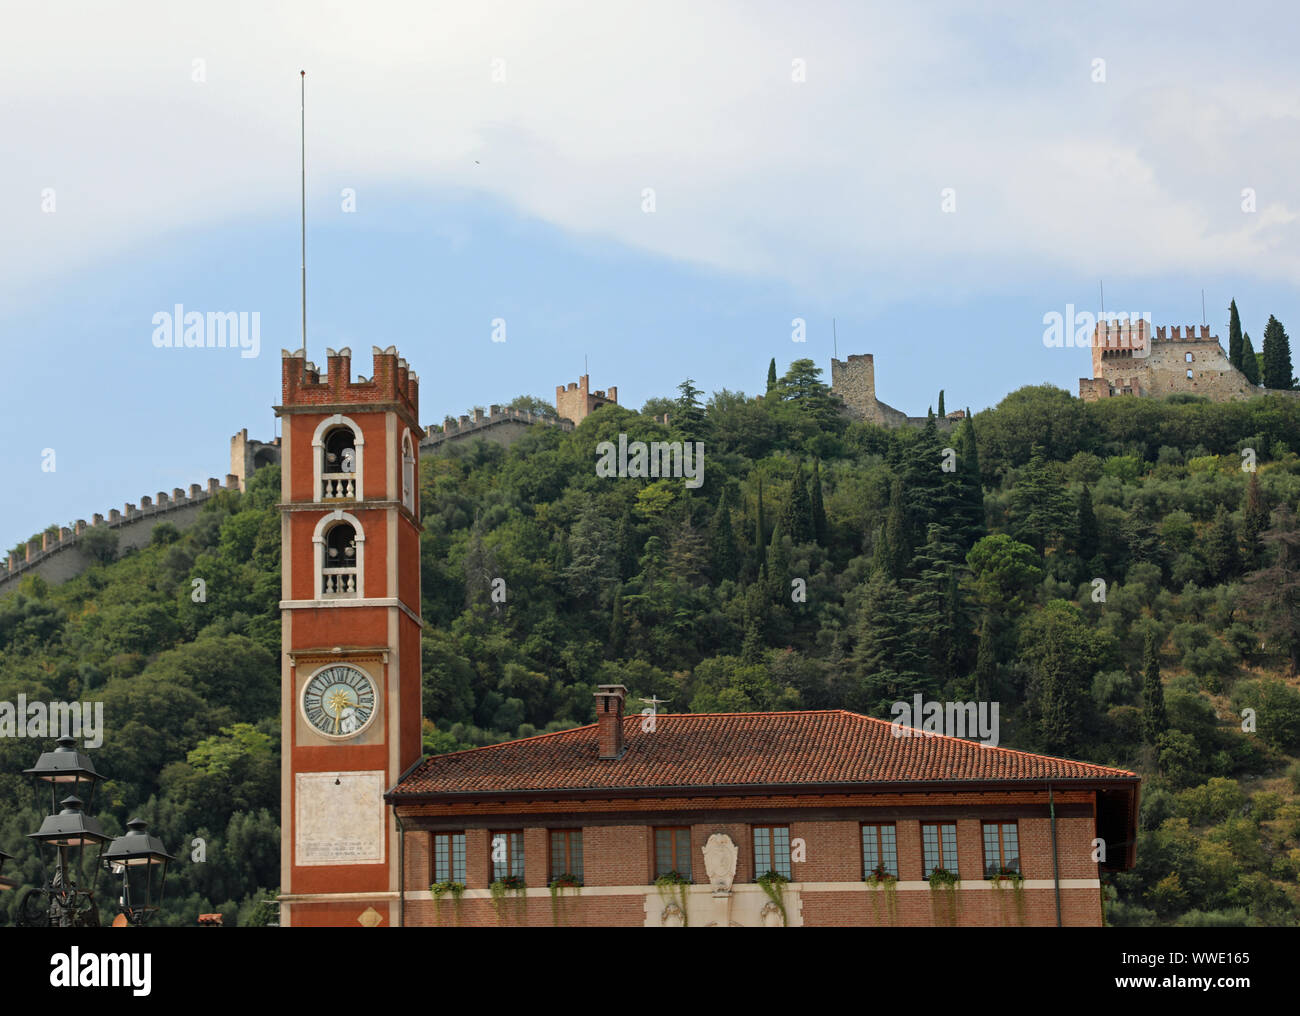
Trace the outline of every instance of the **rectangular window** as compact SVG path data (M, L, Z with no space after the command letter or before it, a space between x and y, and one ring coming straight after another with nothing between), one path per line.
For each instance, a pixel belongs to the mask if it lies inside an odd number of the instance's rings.
M923 877L928 880L932 871L936 868L941 868L958 877L958 864L955 823L922 824L922 837L924 869Z
M873 875L878 869L897 879L899 875L897 858L896 829L893 824L862 824L862 842L864 879Z
M580 884L583 880L583 857L582 830L552 830L550 834L550 880L554 881L564 875L572 875Z
M691 863L690 832L689 827L655 828L655 874L656 878L673 871L692 882Z
M466 857L465 838L464 833L434 834L434 881L440 883L447 881L465 884Z
M491 881L499 881L511 877L523 879L524 875L523 831L493 832L490 839L492 870Z
M788 826L754 826L753 832L755 867L755 878L759 877L773 870L788 880L791 876L791 863L789 830Z
M1007 823L983 823L984 870L986 878L1020 871L1017 824L1013 822Z

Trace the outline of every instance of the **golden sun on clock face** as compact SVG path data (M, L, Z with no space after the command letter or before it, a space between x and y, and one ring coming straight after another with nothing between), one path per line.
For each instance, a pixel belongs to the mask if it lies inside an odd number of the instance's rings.
M302 692L301 707L303 716L315 731L328 738L342 740L356 737L368 727L376 712L376 688L371 678L359 669L346 665L334 665L318 671L307 682Z

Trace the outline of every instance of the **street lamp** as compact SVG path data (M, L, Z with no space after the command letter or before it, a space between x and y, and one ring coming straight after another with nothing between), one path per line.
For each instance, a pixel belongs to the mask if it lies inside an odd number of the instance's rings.
M18 882L0 876L0 890L11 889L16 887ZM2 872L6 861L12 859L13 856L0 849L0 872Z
M116 838L102 855L104 864L113 874L122 876L122 890L119 900L119 908L131 925L139 927L157 910L163 895L168 863L175 858L166 852L161 840L147 832L147 823L136 817L127 823L128 833Z
M43 861L46 847L51 849L51 859L57 853L57 868L51 880L46 886L28 891L19 905L19 920L27 926L48 926L52 924L59 927L98 926L98 915L93 896L94 886L98 879L99 862L94 863L95 880L89 889L79 888L79 882L83 880L86 848L98 845L102 854L104 844L109 841L97 819L84 815L82 800L73 793L61 800L62 810L46 817L39 831L28 835L41 847ZM77 850L78 863L73 865L70 854Z
M104 778L94 769L89 756L77 749L75 739L69 736L57 738L57 747L54 751L42 753L34 767L24 771L25 775L33 776L36 781L49 783L51 791L51 811L55 811L59 792L69 793L89 807L93 798L95 785Z

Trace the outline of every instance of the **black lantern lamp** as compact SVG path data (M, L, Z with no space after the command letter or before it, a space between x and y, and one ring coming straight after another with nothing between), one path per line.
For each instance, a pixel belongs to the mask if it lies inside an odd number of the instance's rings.
M166 852L160 839L147 832L147 823L137 817L127 823L128 832L122 836L115 838L102 855L104 863L114 876L120 876L122 880L119 908L132 926L141 926L158 909L163 894L168 863L176 858Z
M86 807L90 806L96 784L104 778L93 767L90 757L76 748L74 738L67 736L57 739L57 749L42 753L34 767L23 772L38 781L49 783L51 788L51 811L56 811L59 793L70 794Z
M82 885L87 848L98 846L102 855L103 845L109 841L97 819L84 814L82 801L76 795L70 795L61 801L62 808L58 813L45 817L39 832L28 834L40 846L44 861L46 848L51 852L51 861L57 862L54 876L44 891L51 906L50 917L59 927L97 922L93 898L94 882L87 888ZM96 883L100 865L97 858L93 868ZM71 853L77 851L77 864L72 864Z

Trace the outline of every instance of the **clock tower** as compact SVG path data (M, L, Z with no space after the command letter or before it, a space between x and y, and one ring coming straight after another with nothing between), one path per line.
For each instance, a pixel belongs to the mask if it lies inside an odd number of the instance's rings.
M421 755L421 646L418 467L418 378L391 347L373 350L372 378L351 379L350 349L328 350L325 376L299 352L282 351L282 449L281 926L397 926L400 859L395 824L382 796Z

